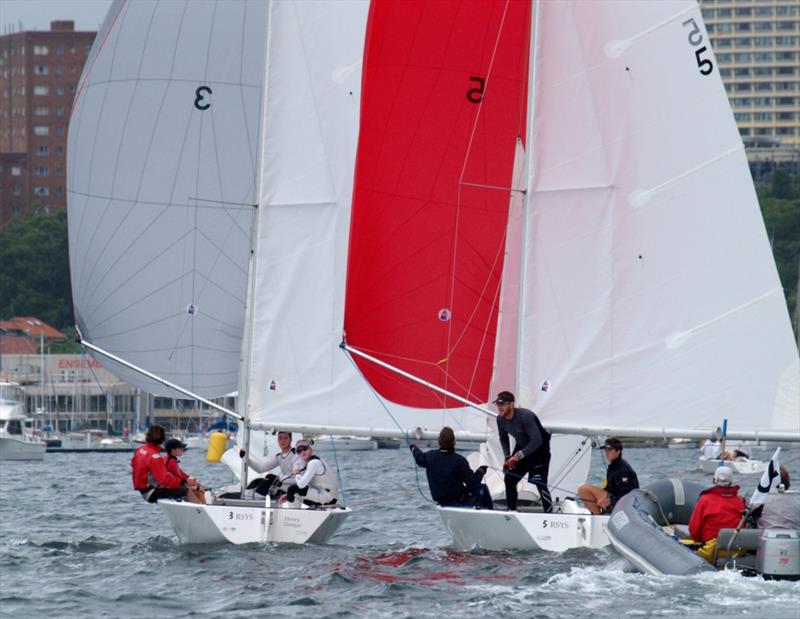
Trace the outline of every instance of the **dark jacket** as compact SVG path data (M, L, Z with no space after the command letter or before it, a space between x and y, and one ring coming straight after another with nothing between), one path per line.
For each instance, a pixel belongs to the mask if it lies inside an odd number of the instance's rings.
M500 444L507 459L511 454L509 440L509 434L515 438L515 450L522 452L524 458L530 457L533 464L545 464L550 462L550 434L542 425L536 414L527 409L515 407L513 416L510 421L498 415L496 419Z
M440 506L461 505L469 501L469 494L478 501L481 482L483 476L482 472L473 472L465 458L454 451L432 450L424 453L414 445L412 452L417 465L425 469L432 497Z
M637 476L635 472L629 464L620 456L609 464L607 471L607 478L606 490L609 494L609 498L611 501L611 509L615 505L618 500L632 490L639 488L639 484Z

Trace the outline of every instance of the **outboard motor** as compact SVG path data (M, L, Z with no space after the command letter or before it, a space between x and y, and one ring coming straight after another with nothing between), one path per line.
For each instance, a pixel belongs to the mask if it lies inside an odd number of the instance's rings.
M761 532L755 569L767 579L800 580L800 530L765 529Z

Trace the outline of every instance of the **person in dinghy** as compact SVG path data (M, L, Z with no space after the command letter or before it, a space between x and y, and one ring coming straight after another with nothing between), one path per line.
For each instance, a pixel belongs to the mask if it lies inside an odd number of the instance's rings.
M299 507L303 504L313 507L334 505L338 501L339 489L336 473L327 463L314 454L312 446L308 440L300 439L295 446L295 451L298 457L293 470L294 480L280 500L281 505L285 507Z
M259 473L265 473L279 467L279 474L270 473L262 478L257 478L251 481L247 487L264 496L268 494L274 498L284 495L294 482L294 469L302 469L306 467L292 447L292 432L278 432L277 441L280 451L264 459L249 455L242 449L239 453L240 457L246 460L249 467Z
M198 483L194 478L188 477L184 479L167 471L167 454L163 451L161 446L165 440L166 433L164 427L157 425L153 425L146 432L146 443L135 450L131 462L133 486L147 502L153 503L162 498L185 498L194 503L205 503L204 495Z

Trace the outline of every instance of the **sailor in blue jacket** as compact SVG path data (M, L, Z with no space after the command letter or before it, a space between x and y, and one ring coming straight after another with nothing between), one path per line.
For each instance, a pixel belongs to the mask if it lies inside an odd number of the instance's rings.
M432 497L440 506L477 506L487 509L493 509L490 494L486 485L481 483L487 469L484 465L473 472L465 458L455 452L455 437L452 428L444 427L438 437L439 449L423 452L414 444L410 445L416 464L425 469Z

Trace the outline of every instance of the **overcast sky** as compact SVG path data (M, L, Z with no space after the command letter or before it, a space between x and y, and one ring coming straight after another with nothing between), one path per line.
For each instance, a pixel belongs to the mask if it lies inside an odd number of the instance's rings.
M88 31L93 30L98 30L111 4L111 0L0 0L0 34L7 34L9 26L13 26L14 31L18 31L20 21L24 30L49 30L51 20L74 20L76 30Z

